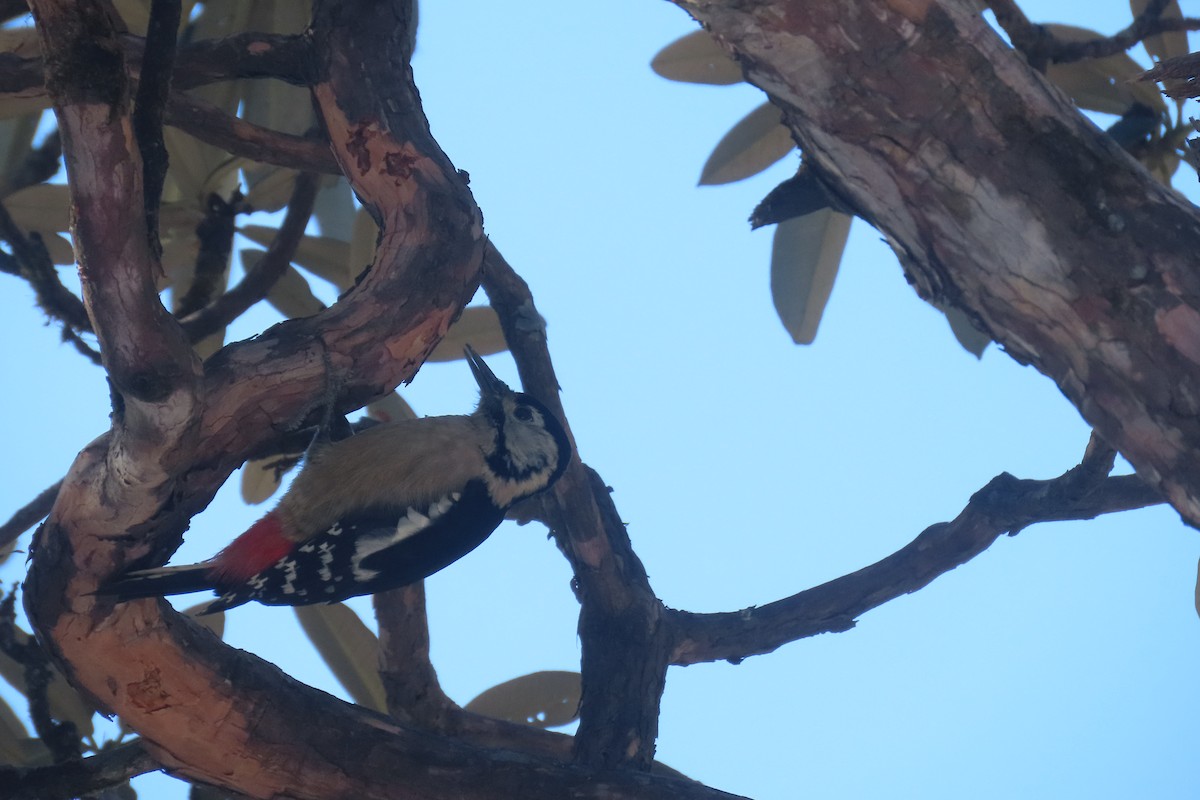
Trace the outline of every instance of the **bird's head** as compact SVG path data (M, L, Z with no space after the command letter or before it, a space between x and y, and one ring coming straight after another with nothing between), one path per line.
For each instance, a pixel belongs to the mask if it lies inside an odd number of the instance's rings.
M564 472L571 455L571 446L562 424L544 404L529 395L512 390L494 374L479 355L468 345L465 349L467 361L481 390L480 404L475 413L487 426L491 434L489 443L484 446L484 454L489 473L487 480L489 493L498 507L506 508L517 501L549 487Z

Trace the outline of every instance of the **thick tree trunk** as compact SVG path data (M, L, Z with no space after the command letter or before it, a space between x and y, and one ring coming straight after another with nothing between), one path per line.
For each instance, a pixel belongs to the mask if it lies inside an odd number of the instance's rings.
M713 33L742 65L750 82L764 89L781 108L805 156L860 214L887 235L920 295L964 309L1013 356L1050 376L1092 425L1194 525L1200 524L1200 280L1194 261L1200 250L1200 218L1187 202L1155 182L1147 172L1075 109L1068 99L1012 51L976 12L962 0L850 0L836 3L675 0Z

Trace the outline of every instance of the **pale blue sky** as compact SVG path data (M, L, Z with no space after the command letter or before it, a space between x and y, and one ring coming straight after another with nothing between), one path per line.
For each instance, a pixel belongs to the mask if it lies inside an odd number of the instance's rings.
M796 166L792 157L763 176L727 187L696 188L701 165L723 133L762 100L752 87L704 87L667 82L648 70L654 52L695 27L681 10L665 2L499 4L473 1L424 4L415 73L435 135L458 167L468 171L491 238L529 282L543 314L581 455L606 479L656 591L672 607L712 612L762 604L869 564L904 545L927 525L954 517L975 491L1002 470L1027 478L1051 478L1079 461L1089 430L1051 382L992 346L978 362L956 345L942 317L916 297L877 231L858 221L816 344L795 347L776 319L767 287L770 231L750 232L744 221L758 200ZM1084 523L1035 526L918 592L865 615L853 632L808 639L746 662L670 670L658 751L661 760L699 781L762 800L808 797L972 798L1195 798L1200 630L1192 598L1200 543L1173 511L1159 508ZM578 668L577 613L566 564L538 526L506 526L476 552L429 581L434 660L446 690L462 702L494 684L536 670ZM21 389L3 395L10 472L0 490L1 516L61 476L76 451L107 426L104 380L42 325L25 286L7 278L0 315L10 332L4 367ZM254 606L230 614L227 638L315 686L343 695L286 610ZM240 503L236 476L194 524L177 562L207 558L264 511ZM465 413L476 395L462 362L428 367L404 394L420 414ZM1023 3L1034 20L1072 22L1112 33L1129 20L1125 2ZM181 797L163 778L144 778L143 797ZM276 317L263 310L232 332L247 337ZM515 378L509 361L490 358L501 377ZM6 583L20 579L18 559L0 573ZM1181 183L1194 198L1195 176L1181 172Z

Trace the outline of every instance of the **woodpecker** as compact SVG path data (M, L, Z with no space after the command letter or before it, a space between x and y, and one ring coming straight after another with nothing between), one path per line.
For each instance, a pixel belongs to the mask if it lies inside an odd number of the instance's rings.
M471 415L432 417L379 424L345 440L313 444L306 456L305 465L277 506L210 560L196 564L137 570L124 575L100 590L120 601L212 589L218 595L201 613L222 611L253 600L268 605L300 605L336 601L404 586L433 574L475 549L496 529L511 505L548 488L563 474L572 450L560 421L538 399L512 390L496 376L468 345L465 356L481 391L480 403Z

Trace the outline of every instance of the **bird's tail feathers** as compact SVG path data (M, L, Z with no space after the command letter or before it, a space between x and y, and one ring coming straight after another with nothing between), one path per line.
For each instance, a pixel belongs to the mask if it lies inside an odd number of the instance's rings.
M120 602L139 598L180 594L213 589L213 582L209 576L210 564L195 564L180 566L170 566L132 571L105 585L98 593L112 596Z

